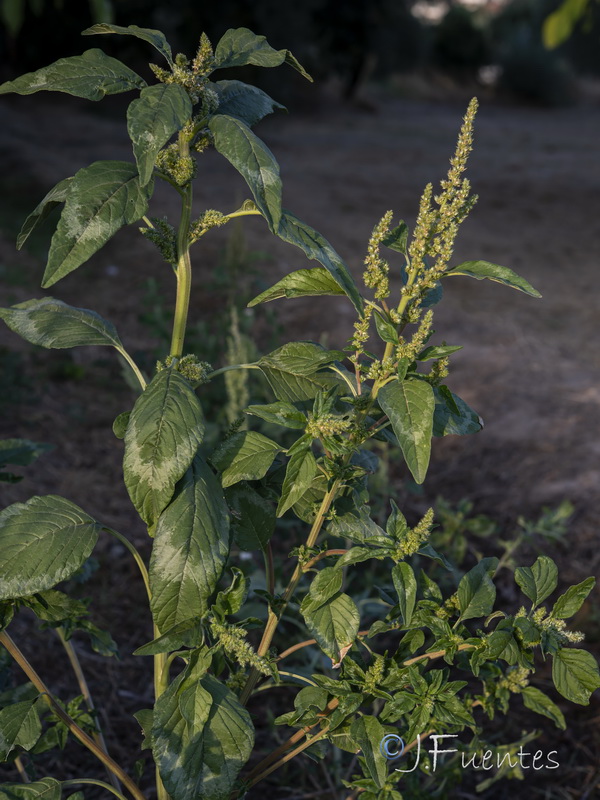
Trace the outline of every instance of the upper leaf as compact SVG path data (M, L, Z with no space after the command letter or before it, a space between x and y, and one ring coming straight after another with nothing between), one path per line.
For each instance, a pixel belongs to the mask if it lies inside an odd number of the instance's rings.
M498 566L498 559L494 557L484 559L463 576L458 586L457 593L461 621L478 617L485 617L491 613L496 595L496 588L491 578Z
M209 83L210 87L215 89L219 98L218 112L224 114L238 118L251 127L257 123L266 116L278 109L285 110L284 106L274 100L259 88L236 80L222 80L215 83Z
M341 295L345 294L344 290L327 269L319 267L317 268L297 270L287 275L270 288L264 291L248 303L248 307L252 307L258 304L284 297L295 297L329 295Z
M259 433L252 431L243 431L232 435L224 441L211 457L211 461L218 470L222 472L221 478L223 487L228 487L242 480L259 480L264 476L270 467L277 453L281 451L281 447L275 442Z
M282 346L259 360L258 364L279 400L292 403L314 398L321 389L330 387L339 383L339 379L331 373L321 371L324 366L346 357L342 351L329 351L312 342L293 342Z
M527 686L520 691L524 704L527 708L552 720L559 729L566 730L566 725L564 715L558 706L545 694L534 686Z
M181 129L192 115L192 104L189 96L184 88L176 84L157 84L143 89L139 97L129 105L127 113L128 132L133 144L133 149L139 172L140 186L145 186L151 180L157 154L173 135Z
M360 622L359 612L353 600L346 594L338 593L317 608L311 602L303 603L301 608L308 630L316 640L323 652L332 659L333 668L339 667L345 654L354 641L358 633Z
M82 35L109 34L119 34L130 35L148 42L154 46L166 59L171 67L174 65L172 55L172 51L163 33L158 30L138 27L137 25L131 25L126 27L114 25L106 23L100 23L92 26L82 32Z
M392 570L392 577L395 589L399 599L399 607L403 622L406 627L410 624L416 602L417 584L416 579L412 568L409 564L402 562L395 565Z
M101 525L70 501L55 495L33 497L25 503L14 503L0 513L0 600L26 597L51 588L61 581L67 579L78 570L91 553L96 543Z
M42 731L40 720L32 701L24 701L12 704L0 710L0 760L6 761L12 750L17 746L29 751L35 744L40 736Z
M562 648L553 656L552 671L553 682L556 688L562 695L573 702L587 706L592 692L600 687L600 676L596 660L592 654L584 650L571 648Z
M520 567L515 570L515 580L523 592L532 602L534 607L540 604L544 600L553 592L557 585L558 579L558 570L556 565L552 559L546 556L539 556L532 567Z
M305 415L291 404L282 401L278 401L274 403L262 405L252 405L247 407L244 411L245 413L257 416L266 421L274 424L294 429L302 430L306 427L307 419Z
M65 202L68 195L73 178L69 177L61 181L52 188L40 202L33 212L28 216L23 224L17 239L16 247L20 250L34 229L46 219L55 207Z
M59 300L49 297L26 301L9 308L0 308L0 316L12 331L17 333L30 343L50 349L59 349L87 345L109 345L122 350L122 344L114 326L95 312L85 309L75 308Z
M294 447L291 457L287 465L286 472L277 509L277 516L280 517L302 497L310 487L318 471L316 460L311 450L311 439L307 437L308 441L302 442L301 447Z
M106 55L102 50L95 48L87 51L81 55L60 59L53 64L0 85L0 94L13 92L23 95L27 95L43 90L64 92L75 96L97 101L110 94L115 94L144 87L146 83L140 76L116 59Z
M485 261L478 260L476 261L468 261L450 269L444 274L449 276L454 275L463 275L475 278L479 280L488 279L505 285L523 292L533 297L539 298L541 295L531 284L508 268Z
M132 501L141 517L149 526L153 525L174 494L175 485L183 476L191 464L204 435L204 419L199 401L187 380L175 370L163 370L156 375L136 401L130 417L125 437L125 452L123 465L125 482Z
M81 265L103 246L121 227L139 220L147 211L148 199L152 192L152 184L141 188L136 167L128 162L112 161L100 161L78 171L72 180L61 217L52 240L42 286L47 288Z
M566 619L576 614L594 586L596 581L594 577L589 577L577 585L572 586L562 595L557 600L553 608L551 613L553 617L561 619Z
M241 28L227 30L215 48L215 69L244 66L249 64L265 67L275 67L285 62L302 74L307 79L312 81L312 79L289 50L285 49L277 51L270 46L264 36L258 36L248 29L241 26Z

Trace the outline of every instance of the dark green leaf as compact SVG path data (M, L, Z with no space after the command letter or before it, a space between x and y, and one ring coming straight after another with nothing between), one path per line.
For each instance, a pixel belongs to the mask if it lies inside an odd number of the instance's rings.
M301 606L301 611L304 615L310 611L314 612L338 593L341 588L343 580L343 574L342 570L336 567L327 567L320 570L314 578L310 586L309 594L305 598Z
M218 112L230 116L237 117L251 127L268 115L279 109L285 110L285 106L275 101L259 88L236 80L222 80L209 85L217 91L219 101Z
M142 189L140 185L137 168L128 162L114 161L98 161L76 173L72 180L66 202L52 240L42 286L46 289L87 261L96 252L123 226L137 221L147 212L148 198L152 192L152 183Z
M189 618L203 615L207 611L209 598L215 590L229 553L229 519L226 505L219 483L212 471L200 456L196 456L191 466L178 486L174 498L158 519L149 570L150 585L152 594L151 607L154 620L159 630L164 631Z
M558 599L554 605L551 613L552 617L560 619L566 619L576 614L594 586L596 581L594 577L589 577L577 585L572 586L562 595ZM1 452L0 454L0 462L1 460Z
M392 568L392 577L394 585L399 601L398 603L402 619L405 626L409 626L412 617L416 601L417 585L416 579L413 571L410 565L403 561Z
M34 210L26 219L17 238L17 249L20 250L27 240L34 229L46 219L55 207L66 201L73 178L69 177L61 181L50 190Z
M327 530L329 534L349 539L360 545L369 544L384 547L392 547L395 542L369 517L370 510L367 506L358 509L358 514L349 512L335 517L329 524Z
M43 591L72 576L89 556L96 543L101 525L68 500L54 495L33 497L25 503L16 503L0 512L0 600L31 596L37 592Z
M526 686L521 693L524 704L527 708L552 720L559 729L566 730L566 725L565 718L559 707L545 694L535 687L531 686Z
M148 184L152 176L157 154L173 135L182 128L192 115L192 104L189 96L185 89L177 84L158 84L142 89L140 97L130 104L127 113L127 124L139 173L139 182L142 187Z
M371 548L357 547L352 547L342 556L338 560L335 566L338 569L369 560L372 558L385 557L388 551L387 550L377 551Z
M374 314L377 332L382 341L393 344L398 344L399 339L396 327L388 319L384 319L382 315L375 310Z
M248 303L248 307L252 307L262 303L285 297L289 298L294 297L333 295L344 295L345 291L328 270L318 266L318 268L302 269L290 273L271 287L260 294Z
M341 351L329 351L316 344L309 342L293 342L282 346L259 360L258 364L279 400L291 403L314 398L321 389L337 385L340 379L331 372L321 372L320 370L335 361L346 357Z
M40 720L31 700L10 705L0 710L0 760L6 761L9 755L16 746L29 751L36 743L42 732Z
M264 36L258 36L247 28L228 29L218 43L215 49L215 69L245 66L249 64L264 67L276 67L285 62L294 68L308 80L312 80L308 74L289 50L285 49L277 51L270 46Z
M107 95L120 93L145 86L145 82L142 78L119 61L105 54L101 49L93 48L80 55L61 59L50 65L34 72L23 75L13 81L8 81L0 86L0 94L14 92L23 95L31 94L42 90L63 92L94 101L100 100Z
M420 361L424 361L446 357L462 349L462 346L451 346L443 345L441 346L429 346L425 348L417 355L416 360Z
M27 784L21 783L4 783L0 784L0 800L61 800L62 792L60 783L53 778L47 777Z
M233 578L232 582L228 588L218 593L214 606L215 611L224 616L236 614L244 604L249 590L249 581L244 575L241 570L235 567L231 567Z
M468 261L450 269L444 274L449 276L454 275L463 275L475 278L479 280L486 279L501 283L509 287L516 289L536 298L541 297L540 293L535 289L523 278L514 273L511 269L485 261L476 260L478 261Z
M485 558L462 577L457 590L461 621L479 617L485 617L491 613L496 595L496 588L491 578L495 571L499 560L495 558Z
M531 568L527 567L520 567L515 570L515 580L523 592L532 602L534 607L538 605L552 593L556 587L558 582L558 570L553 560L546 556L539 556Z
M241 549L246 551L261 550L265 549L274 531L276 521L275 510L272 504L247 484L237 484L226 490L225 496L231 512L231 524L234 540Z
M175 485L183 476L190 465L203 438L204 432L204 420L199 401L187 380L177 372L167 369L158 373L138 398L131 413L125 436L125 452L123 465L125 482L132 501L144 521L150 526L154 524L162 510L166 507L174 493Z
M472 409L459 397L443 386L434 387L435 407L433 421L433 435L437 437L449 435L466 435L479 432L483 427L483 422L477 413Z
M211 456L212 463L221 473L222 486L226 488L242 480L259 480L266 474L281 447L275 442L259 433L252 431L241 431L227 438Z
M129 410L118 415L113 422L112 429L115 436L119 439L124 439L126 433L127 427L131 413Z
M0 440L0 465L4 466L8 464L19 466L27 466L44 453L51 450L55 447L50 444L43 444L24 439L8 439L6 440Z
M386 235L382 241L383 245L406 256L407 250L407 245L409 232L406 224L404 221L400 221L399 225L394 228Z
M373 716L360 716L352 723L350 731L352 738L361 750L366 762L368 772L378 789L382 789L386 782L388 773L387 762L381 752L380 746L386 732L377 718Z
M136 649L133 654L137 656L147 656L156 654L173 652L182 648L196 648L200 646L204 639L204 630L200 617L192 617L177 624L157 638Z
M245 409L245 413L253 415L273 424L280 425L289 428L300 430L304 430L307 423L307 419L305 415L291 404L285 402L279 401L271 404L261 405L253 405L249 406Z
M171 67L173 66L172 51L163 33L159 30L138 27L137 25L130 25L126 27L104 23L100 23L92 26L82 32L82 35L111 34L116 34L131 35L152 44L166 59Z
M360 622L359 612L354 602L348 595L341 593L332 598L314 610L310 604L303 615L309 632L316 640L323 652L332 659L334 669L338 667L357 636Z
M299 500L308 491L318 471L316 460L312 452L310 440L302 448L295 449L287 465L286 472L276 513L279 518Z
M408 380L404 381L394 381L385 385L378 394L378 401L381 408L389 418L406 462L416 483L420 483L424 481L429 463L435 403L433 389L429 384L419 380Z
M77 308L50 297L29 300L8 308L0 308L0 316L11 330L17 333L30 343L49 349L61 349L88 345L113 346L118 350L122 350L122 344L114 326L95 312L87 309Z
M592 692L600 687L600 678L597 661L592 654L580 649L562 648L553 656L552 671L553 682L556 688L565 698L581 705L587 705Z

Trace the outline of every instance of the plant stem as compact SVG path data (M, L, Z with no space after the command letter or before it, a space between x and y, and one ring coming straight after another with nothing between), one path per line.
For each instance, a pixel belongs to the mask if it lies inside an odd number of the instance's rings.
M177 292L170 355L178 359L182 357L189 305L191 285L191 263L189 251L189 233L191 217L193 191L191 181L182 190L182 208L177 237L177 248L178 258L176 274L177 280ZM179 137L179 152L182 157L189 157L189 142L181 131Z
M121 347L117 349L120 354L126 361L129 365L134 373L143 391L146 387L146 382L140 370L135 362L125 349Z
M251 787L274 771L309 747L315 742L325 736L329 730L329 726L325 726L321 731L311 738L307 740L290 752L287 753L281 758L255 777L247 784L247 788L251 788Z
M132 780L117 763L100 748L89 735L82 730L77 724L62 708L57 702L35 670L6 631L1 631L0 636L0 642L18 664L41 694L44 701L68 728L74 736L98 758L123 784L136 800L145 800L144 796Z
M322 552L315 556L304 565L303 570L305 572L309 570L313 565L323 558L335 555L343 555L349 551L346 549L333 549Z
M63 627L57 627L56 632L66 652L75 675L82 695L88 709L93 715L96 709L85 675L73 644L66 637ZM97 716L95 719L97 730L93 735L94 740L99 747L109 756L108 748L98 721ZM115 790L120 793L121 789L120 783L114 774L107 768L108 776L111 783Z
M275 579L273 555L271 543L269 542L264 552L267 591L273 596L275 589Z
M21 757L16 755L14 762L16 768L23 783L30 783L31 781L27 773Z
M115 789L115 788L100 780L83 778L84 779L74 779L61 782L62 787L67 787L82 784L96 785L106 789L121 800L126 800L121 792Z
M252 363L232 365L226 366L216 370L209 374L206 378L209 380L225 372L237 369L260 369L257 362Z
M148 572L145 564L139 552L131 542L124 536L113 529L104 526L103 530L112 535L120 541L132 555L138 567L145 585L146 592L149 600L151 599L151 594L150 589Z
M433 659L443 657L447 652L446 648L441 650L428 652L414 657L403 662L403 666L408 666L425 659ZM476 645L465 643L458 645L457 650L461 651L462 650L472 649L476 647Z

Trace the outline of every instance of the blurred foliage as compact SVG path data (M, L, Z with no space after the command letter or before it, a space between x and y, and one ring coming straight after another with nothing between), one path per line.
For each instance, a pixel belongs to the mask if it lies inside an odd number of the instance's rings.
M464 75L475 74L478 69L491 62L491 51L486 28L482 23L482 17L461 6L452 6L435 29L433 45L433 60L439 66L455 74Z

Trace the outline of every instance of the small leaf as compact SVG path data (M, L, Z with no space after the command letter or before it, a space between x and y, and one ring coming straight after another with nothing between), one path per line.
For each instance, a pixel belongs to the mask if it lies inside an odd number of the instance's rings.
M301 612L304 614L310 611L315 611L327 602L340 591L343 580L343 574L342 570L336 567L327 567L320 570L314 578L310 586L309 594L305 598L301 606Z
M0 440L0 466L10 465L23 466L27 466L44 453L54 449L54 445L33 442L25 439L8 439L6 440Z
M416 601L417 585L416 579L413 571L410 565L403 561L392 568L392 577L394 585L399 601L398 603L402 619L405 626L410 625Z
M467 435L479 432L483 427L483 422L480 416L459 397L453 393L445 386L434 387L435 406L433 422L433 435L437 437L451 435Z
M242 607L246 599L249 588L249 579L246 578L241 570L235 567L231 567L233 575L233 580L229 587L223 591L219 592L213 607L216 613L226 616L236 614Z
M244 412L258 417L270 423L293 429L302 430L306 427L307 419L305 415L291 404L281 401L270 404L262 405L252 405L247 407Z
M115 436L119 439L124 439L126 433L127 427L131 413L129 410L118 415L113 422L112 429Z
M379 312L375 311L374 313L377 332L382 341L394 344L398 344L399 338L396 328L389 320L384 318Z
M42 729L38 714L31 700L12 704L0 710L0 760L6 761L9 755L16 746L28 751L34 746L41 735Z
M152 184L144 188L140 186L137 168L130 163L118 161L98 161L76 173L72 180L63 211L52 239L42 286L46 289L87 261L96 252L123 226L137 221L147 212L148 198L152 191Z
M158 84L141 89L140 97L129 105L127 113L127 124L140 177L140 187L147 185L152 176L157 154L173 135L181 129L192 115L192 104L189 96L183 87L176 84Z
M407 380L405 381L394 381L385 385L378 394L378 401L381 408L390 419L393 431L397 438L404 457L416 483L422 483L425 478L429 463L431 448L431 442L435 404L433 389L429 384L419 380Z
M17 238L17 250L21 249L33 231L39 225L47 218L54 208L66 201L73 178L69 177L61 181L50 190L34 210L26 219Z
M322 369L333 362L345 358L345 354L340 351L329 351L318 345L311 342L293 342L285 345L260 359L257 363L280 401L291 403L312 399L324 388L329 388L334 385L339 385L340 379L331 372L323 372Z
M407 255L407 247L409 231L408 227L404 221L400 221L399 225L394 228L383 238L382 243L385 246L404 255Z
M105 54L101 49L93 48L80 55L61 59L48 66L0 85L0 94L14 92L21 95L28 95L42 90L63 92L79 97L96 101L103 99L107 95L143 88L146 84L142 78L119 61Z
M259 433L252 431L241 431L227 438L211 456L212 463L221 473L222 486L226 488L242 480L259 480L266 474L281 447L275 442Z
M332 659L334 669L340 665L344 653L353 643L358 633L360 622L359 612L354 602L348 595L342 593L334 596L324 604L315 609L309 603L303 615L309 632L316 640L323 652Z
M576 614L594 586L596 581L594 577L589 577L577 585L572 586L562 595L558 599L554 605L551 614L552 617L560 619L566 619Z
M231 512L231 524L234 540L241 549L246 551L265 550L275 528L276 521L275 510L272 504L250 486L244 483L239 483L226 490L225 497Z
M131 35L152 44L166 59L171 67L174 65L171 49L164 35L161 31L153 29L143 28L133 25L125 27L104 23L100 23L92 26L82 32L82 35L113 34Z
M564 715L558 706L545 694L535 687L531 686L526 686L521 692L524 704L527 708L552 720L559 729L566 730L566 725Z
M138 656L146 656L172 652L184 648L198 648L204 642L204 628L200 616L196 617L191 617L175 625L160 636L136 649L132 654Z
M61 349L88 345L113 346L119 350L123 347L114 326L94 311L73 307L59 300L49 297L22 302L9 308L0 308L0 316L11 330L17 333L30 343L49 349Z
M318 471L316 460L311 449L311 442L307 441L302 447L295 449L287 465L286 472L276 513L279 518L298 501L309 489Z
M245 66L249 64L264 67L276 67L285 62L291 66L307 79L312 81L312 79L289 50L285 49L277 51L270 46L264 36L258 36L247 28L228 29L215 47L215 69Z
M533 297L539 298L542 295L535 289L523 278L518 275L508 268L485 261L476 260L478 261L467 261L447 271L443 276L462 275L472 277L478 280L487 279L500 283L523 292Z
M291 272L271 287L260 294L248 303L248 307L253 307L261 303L267 302L284 297L290 298L310 296L337 295L344 295L345 291L326 268L317 268L303 269Z
M463 621L474 618L487 616L491 613L496 595L496 588L491 578L498 566L498 558L486 558L481 561L461 578L457 591L460 614L459 620Z
M61 800L62 794L61 783L50 776L30 783L4 783L0 784L0 800Z
M523 592L532 602L534 608L538 605L552 593L556 587L558 582L558 570L553 560L546 556L539 556L531 568L527 567L520 567L515 570L515 580Z
M381 752L380 745L385 736L386 731L377 718L373 716L360 716L351 723L350 734L360 749L365 760L368 773L379 789L383 788L387 780L388 770L387 762Z
M592 654L580 649L562 648L553 656L552 671L553 682L556 688L565 698L581 705L588 705L591 693L600 687L600 678L597 661Z
M429 346L425 348L417 355L416 360L420 361L424 361L446 357L460 350L464 346L452 346L442 345L440 346Z
M50 588L72 576L82 565L91 553L96 543L101 525L68 500L54 495L33 497L25 503L16 503L0 511L0 600L27 597Z
M274 100L260 88L235 80L223 80L208 84L217 92L219 101L218 112L224 114L238 118L251 127L276 110L286 110L284 106Z

